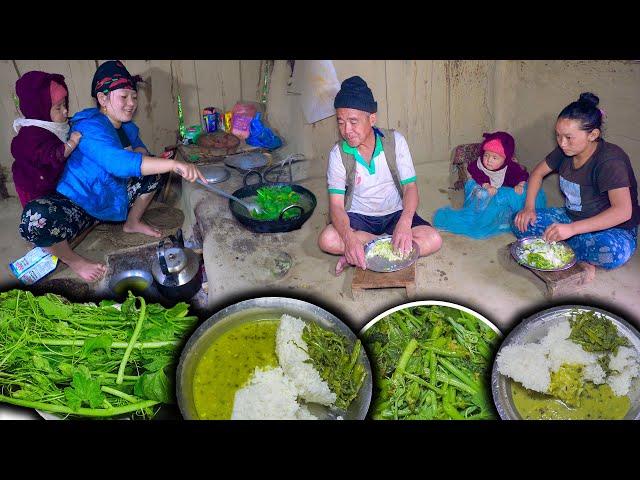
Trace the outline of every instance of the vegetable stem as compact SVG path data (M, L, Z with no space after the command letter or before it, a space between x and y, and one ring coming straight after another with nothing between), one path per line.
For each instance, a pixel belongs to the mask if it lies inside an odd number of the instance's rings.
M132 351L135 343L140 333L145 316L146 310L146 303L143 297L138 297L141 303L139 319L134 330L128 346L125 352L119 368L118 373L116 380L116 384L122 384L124 375L124 371Z

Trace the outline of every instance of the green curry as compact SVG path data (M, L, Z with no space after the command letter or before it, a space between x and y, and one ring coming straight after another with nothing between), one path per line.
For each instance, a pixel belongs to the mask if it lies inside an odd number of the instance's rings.
M626 396L616 396L607 384L596 385L590 382L585 382L580 398L579 406L571 407L554 397L526 389L520 384L512 381L511 386L512 399L517 410L523 419L530 420L599 420L609 419L614 420L623 419L630 408L630 399Z
M207 420L222 419L230 419L232 414L235 394L252 375L256 367L278 366L278 362L275 350L276 332L279 324L278 320L258 320L243 324L223 334L210 345L196 366L193 383L194 400L198 418Z

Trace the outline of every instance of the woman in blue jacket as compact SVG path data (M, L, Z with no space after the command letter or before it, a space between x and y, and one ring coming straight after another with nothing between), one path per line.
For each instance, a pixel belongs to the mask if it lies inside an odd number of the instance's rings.
M19 231L25 239L55 255L83 279L93 281L102 277L106 271L106 266L83 257L74 252L68 243L90 226L101 221L124 222L123 231L141 233L155 237L161 237L160 231L144 222L142 216L152 200L155 192L161 187L161 174L173 171L192 183L198 178L206 182L201 172L193 164L151 156L139 136L139 129L132 121L137 105L137 76L133 78L120 61L107 61L97 69L92 82L92 96L97 100L98 108L89 108L77 113L71 120L72 129L82 133L82 141L68 160L54 194L30 202L25 205Z

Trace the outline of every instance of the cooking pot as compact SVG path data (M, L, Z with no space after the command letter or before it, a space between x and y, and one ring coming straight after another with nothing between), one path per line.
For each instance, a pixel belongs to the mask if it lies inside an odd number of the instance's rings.
M191 249L185 247L181 229L178 229L176 236L170 235L171 247L167 248L166 239L161 240L157 248L157 254L152 265L152 272L154 280L160 293L169 300L189 300L200 290L202 283L201 258Z

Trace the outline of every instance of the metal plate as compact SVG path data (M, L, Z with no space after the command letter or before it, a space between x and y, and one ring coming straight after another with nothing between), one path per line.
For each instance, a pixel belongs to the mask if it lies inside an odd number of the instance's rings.
M222 166L212 165L204 165L199 167L199 169L209 183L220 183L226 181L230 176L230 171Z
M526 253L524 249L526 245L542 238L543 237L524 237L513 243L510 250L513 257L519 264L533 270L552 272L555 271L562 271L570 268L575 265L577 259L573 250L565 241L555 242L561 244L572 252L572 259L566 264L560 267L549 269L538 268L527 263L526 258Z
M211 344L223 334L243 324L257 320L279 320L282 315L286 313L307 322L314 322L323 328L331 330L347 338L351 347L355 344L357 337L346 324L329 312L313 304L301 300L283 297L262 297L239 302L217 312L202 324L192 335L187 342L182 352L176 374L176 390L179 408L185 420L195 420L199 418L196 409L193 391L193 378L198 364ZM347 420L362 420L366 417L371 399L373 382L371 367L365 349L361 348L358 359L365 369L366 376L359 392L346 411L329 408L316 404L307 404L315 415L324 420L336 420L338 415Z
M269 164L270 160L269 156L267 154L259 152L247 152L249 153L238 154L226 157L224 161L225 165L239 170L246 171L263 167Z
M419 257L419 247L415 241L412 242L413 246L412 250L405 259L392 261L379 256L373 256L369 259L367 256L370 250L379 243L384 242L391 242L393 236L389 235L384 235L365 244L364 249L366 265L367 269L376 272L392 272L404 269L416 262Z
M548 332L550 328L570 316L571 310L576 309L583 311L591 311L599 313L605 316L615 324L620 334L628 338L632 347L640 354L640 334L637 329L621 318L606 311L596 308L578 305L570 305L568 306L556 307L539 312L522 321L519 325L512 330L502 343L498 352L498 356L501 349L509 345L521 345L540 341ZM491 380L492 392L495 405L500 417L504 420L519 420L521 417L512 400L511 387L513 380L499 373L497 364L494 360ZM624 419L640 419L640 378L636 377L632 382L628 395L631 401L631 406Z

